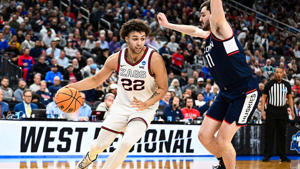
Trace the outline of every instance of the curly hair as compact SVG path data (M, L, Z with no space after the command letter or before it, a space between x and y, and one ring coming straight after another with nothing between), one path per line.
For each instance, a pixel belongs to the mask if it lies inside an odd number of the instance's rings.
M143 22L145 21L138 19L133 19L123 24L120 31L120 37L124 40L126 39L124 38L130 34L128 33L134 32L132 31L141 32L145 32L146 36L148 36L149 35L151 31L148 25Z

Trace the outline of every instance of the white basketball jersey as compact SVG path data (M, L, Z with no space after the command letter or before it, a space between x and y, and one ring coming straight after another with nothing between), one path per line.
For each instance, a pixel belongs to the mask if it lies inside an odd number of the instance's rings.
M146 101L152 96L154 92L157 88L154 77L150 70L150 61L154 50L146 46L143 56L134 64L127 61L126 56L128 49L126 48L122 49L119 54L118 69L118 82L117 95L114 104L118 104L127 106L131 106L130 104L134 97L142 101ZM148 108L153 108L156 110L158 107L158 102Z

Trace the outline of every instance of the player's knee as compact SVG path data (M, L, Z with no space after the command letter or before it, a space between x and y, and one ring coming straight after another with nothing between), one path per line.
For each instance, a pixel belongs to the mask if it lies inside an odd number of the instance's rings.
M203 130L200 129L198 133L198 138L200 142L204 145L209 144L210 140L211 140L211 136L209 136L209 134Z
M123 140L122 141L120 147L127 149L130 149L136 142L131 140L125 139Z
M231 141L227 139L223 136L218 135L216 138L216 143L219 144L217 145L221 147L224 146L228 146L226 145L231 144Z

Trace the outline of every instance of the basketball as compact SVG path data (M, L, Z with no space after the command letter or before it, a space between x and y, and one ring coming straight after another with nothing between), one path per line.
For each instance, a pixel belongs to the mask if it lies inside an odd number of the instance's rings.
M57 105L59 109L66 113L71 113L76 111L80 108L83 103L81 95L79 91L73 88L63 88L59 90L56 95L55 102Z

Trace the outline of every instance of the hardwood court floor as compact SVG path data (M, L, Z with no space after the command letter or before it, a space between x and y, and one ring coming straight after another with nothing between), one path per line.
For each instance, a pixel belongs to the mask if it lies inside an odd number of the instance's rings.
M127 158L126 160L119 169L212 169L212 165L214 165L218 162L213 158L211 157L187 157L179 158L181 157L171 158L166 158L162 157L156 158L149 157L147 158ZM74 169L79 159L70 158L60 159L35 159L0 159L0 169ZM277 160L272 160L269 162L262 162L259 160L242 160L237 161L237 169L300 169L300 157L296 158L290 163L282 163ZM104 159L99 159L91 165L88 169L101 169L104 163Z

